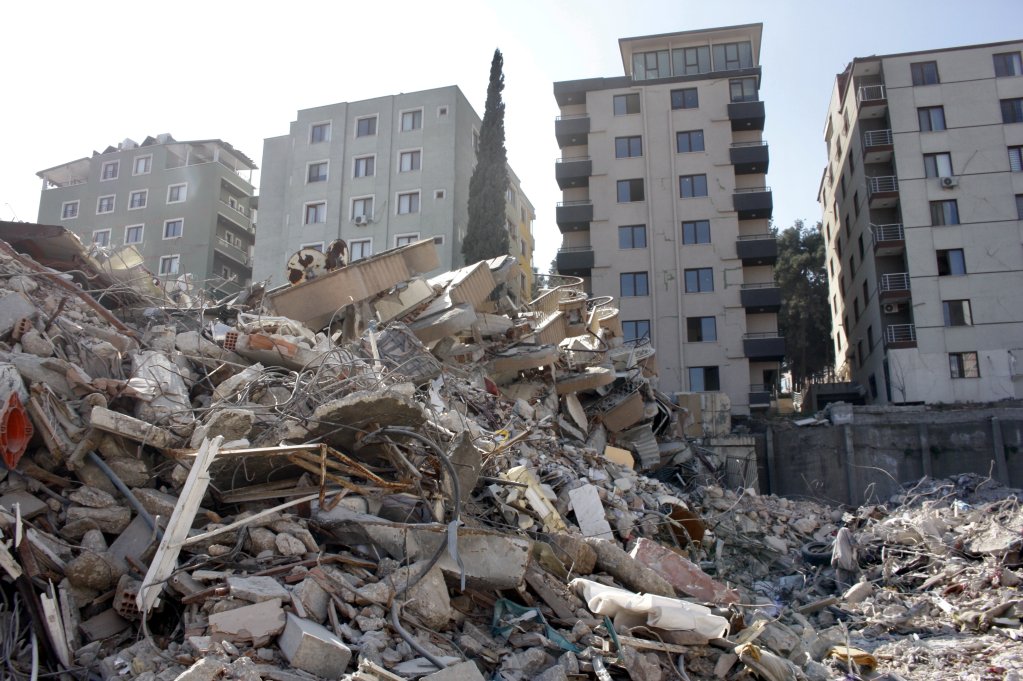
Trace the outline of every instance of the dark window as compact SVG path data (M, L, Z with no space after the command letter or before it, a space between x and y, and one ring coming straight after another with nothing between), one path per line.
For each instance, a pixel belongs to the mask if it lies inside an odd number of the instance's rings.
M862 367L864 355L863 350L863 344L862 340L857 341L857 346L856 357L858 366Z
M943 106L933 106L931 107L924 107L918 108L918 115L919 127L921 132L932 131L941 131L946 129L946 124Z
M689 367L688 371L690 391L695 392L716 391L720 390L719 371L718 366L705 366L703 367Z
M707 179L704 173L699 175L688 175L680 176L680 198L687 198L707 196L708 192Z
M323 182L327 180L328 172L328 162L319 162L310 164L309 163L307 180L311 183L319 182Z
M649 52L633 54L633 80L642 80L671 77L669 55L668 50L661 50Z
M954 276L965 275L967 272L965 264L964 251L961 249L950 249L948 250L939 250L936 252L938 272L939 276Z
M924 162L925 176L929 178L940 177L949 177L954 174L952 170L950 153L938 153L924 154L923 158Z
M620 288L622 297L636 297L649 295L648 282L648 276L647 272L631 272L620 274Z
M1004 99L1000 101L1003 120L1005 124L1023 122L1023 98L1015 98L1013 99Z
M329 122L311 125L310 136L310 143L318 143L328 141L330 140L331 125Z
M640 100L638 92L633 94L617 95L613 96L613 110L615 116L640 113Z
M872 400L878 398L878 391L876 378L874 374L871 374L868 379L869 386Z
M629 180L619 180L617 183L617 200L619 203L644 201L644 183L643 179L631 179Z
M854 324L858 322L860 317L860 309L859 298L855 296L854 301L854 305L853 309L854 313Z
M649 320L622 321L624 337L626 342L650 338L651 330Z
M1023 220L1023 194L1019 195L1016 195L1015 200L1016 198L1017 219Z
M713 273L712 268L697 268L695 269L687 269L684 271L685 283L685 291L688 293L703 292L710 292L714 290Z
M943 200L941 201L930 201L930 208L932 223L935 226L960 224L957 202L956 200Z
M936 84L940 82L936 63L935 61L914 63L911 65L912 82L914 86Z
M689 131L676 132L676 144L678 153L704 151L704 134L702 130L693 130Z
M858 197L858 191L854 192L853 202L854 214L857 219L860 213L860 207Z
M639 136L630 136L628 137L619 137L615 138L615 150L616 158L638 157L642 156L642 138Z
M747 102L758 101L757 82L756 78L751 77L747 78L733 79L729 80L730 94L730 102Z
M1023 147L1010 147L1008 150L1009 163L1011 172L1023 172Z
M714 70L718 71L727 70L735 70L743 68L749 68L753 66L751 42L740 42L738 43L726 43L713 45L713 52Z
M356 137L366 136L372 136L376 134L377 119L374 115L373 117L358 119L357 122Z
M977 352L958 352L949 354L950 374L952 378L979 378L979 366Z
M994 54L993 57L995 76L999 77L1018 76L1023 74L1023 64L1021 64L1021 56L1019 52Z
M970 300L945 300L943 303L944 326L948 327L957 326L968 326L972 325L972 318Z
M645 225L628 225L626 226L619 226L618 230L619 238L619 248L626 249L644 248L647 246Z
M710 316L708 317L687 317L687 338L688 342L711 342L717 340L716 327L716 321L715 317Z
M674 110L683 109L698 108L699 104L697 88L685 88L671 91L671 108Z
M672 62L674 76L695 74L706 73L711 72L710 48L706 46L676 49L672 50Z
M701 221L682 222L683 236L683 244L689 244L711 243L710 228L709 220L699 220Z
M855 254L850 254L849 259L849 266L850 280L854 279L855 275Z
M375 158L371 156L367 157L356 158L354 161L354 177L366 177L374 175Z
M869 299L869 290L868 283L865 279L862 284L862 293L865 306Z

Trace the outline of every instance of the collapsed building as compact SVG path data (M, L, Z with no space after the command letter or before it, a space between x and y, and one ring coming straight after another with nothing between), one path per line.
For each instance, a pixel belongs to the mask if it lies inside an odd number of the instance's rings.
M885 505L850 511L758 494L752 486L729 484L723 460L702 436L721 429L711 396L678 405L657 390L656 349L624 343L614 299L587 297L578 279L549 276L535 293L521 290L515 260L505 256L426 279L438 266L432 240L411 244L351 263L298 262L292 285L269 291L256 285L228 300L203 303L170 292L127 251L88 250L66 231L0 223L0 383L3 387L0 444L6 467L0 487L3 654L12 679L63 673L79 678L200 679L669 679L828 679L868 673L894 679L951 663L984 674L1018 668L1021 607L1016 592L1023 520L1013 493L977 477L921 483Z

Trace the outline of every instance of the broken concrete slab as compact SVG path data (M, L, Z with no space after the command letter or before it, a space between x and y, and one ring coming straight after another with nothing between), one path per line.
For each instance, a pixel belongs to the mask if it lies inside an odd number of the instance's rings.
M470 661L464 661L450 666L421 678L421 681L484 681L484 677L475 662Z
M391 426L416 429L426 421L426 415L422 407L409 397L392 389L386 390L353 392L340 399L329 401L317 407L306 425L291 425L286 439L309 440L323 438L332 446L343 451L351 451L355 449L362 432L374 426Z
M556 381L556 394L563 395L597 390L596 389L613 383L615 379L615 371L607 366L591 366L580 372L569 374L560 375Z
M67 509L66 515L68 523L79 521L88 521L107 534L118 534L124 531L130 523L132 514L129 508L120 506L113 506L102 508L97 508L74 506Z
M13 490L0 496L0 506L13 513L16 505L20 508L20 513L23 518L32 518L42 513L46 512L49 508L47 504L32 494L24 490Z
M90 417L90 425L94 428L110 433L122 436L137 442L144 443L157 448L163 449L175 447L180 443L180 438L168 430L161 428L150 423L106 408L97 406L93 408Z
M639 562L618 546L616 542L594 538L587 538L586 542L595 550L597 558L596 563L597 568L613 576L630 589L638 593L646 593L669 597L675 597L675 591L671 584L653 570Z
M31 299L21 292L15 291L9 291L0 295L0 336L5 336L11 332L22 318L34 319L38 313L38 309Z
M489 363L490 371L499 373L523 371L540 368L551 365L557 361L560 355L558 347L547 345L539 346L520 346L503 351L493 356Z
M277 599L283 602L288 602L291 598L291 593L273 577L265 576L228 576L227 581L231 597L255 603Z
M293 667L327 679L340 680L352 657L352 651L334 634L320 624L300 618L289 612L278 643L283 655Z
M227 641L261 647L266 645L285 629L285 613L281 606L281 599L272 599L258 603L212 614L209 618L209 635L216 641Z
M681 555L647 538L639 538L629 554L636 560L653 570L667 581L680 593L694 597L708 603L723 604L734 604L740 601L739 593L718 582L705 573L700 567Z
M586 484L568 491L576 518L584 537L593 537L611 540L613 539L611 528L605 517L605 511L596 486L590 484Z

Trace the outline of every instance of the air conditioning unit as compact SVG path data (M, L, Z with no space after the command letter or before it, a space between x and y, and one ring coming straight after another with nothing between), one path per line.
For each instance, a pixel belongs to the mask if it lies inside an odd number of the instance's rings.
M889 314L893 314L898 312L900 306L896 303L885 303L882 307L884 313Z
M946 177L941 177L939 181L941 187L946 189L956 187L958 184L958 178L953 176L948 176Z
M364 225L368 224L369 220L366 215L356 215L353 222L357 225Z

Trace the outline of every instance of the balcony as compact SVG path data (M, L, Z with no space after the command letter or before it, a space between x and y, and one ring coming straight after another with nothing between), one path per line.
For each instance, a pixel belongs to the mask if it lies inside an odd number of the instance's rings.
M589 157L559 158L556 163L555 174L559 187L563 190L571 188L585 187L589 186L589 178L592 173L592 162Z
M563 247L557 251L556 262L558 273L562 275L582 277L588 277L594 264L594 251L592 246L582 246L578 247Z
M785 339L779 336L777 332L763 332L761 333L748 333L744 335L743 340L744 355L750 360L765 361L780 361L784 359L785 353Z
M865 163L885 163L891 161L893 152L893 137L891 128L881 130L872 130L864 132L863 137L863 154Z
M556 221L562 233L584 229L588 230L590 223L593 219L593 205L591 200L582 200L578 201L559 202L556 207Z
M872 235L873 249L876 256L886 256L897 255L901 253L905 250L905 237L903 225L899 223L879 225L870 224Z
M224 239L217 237L214 243L214 248L216 252L240 264L245 267L250 267L251 260L247 251Z
M741 142L732 143L730 150L730 162L734 166L735 175L748 174L768 173L769 160L768 145L766 141Z
M890 208L896 205L899 197L898 178L892 174L888 176L882 176L868 177L868 186L869 204L871 209Z
M761 283L742 284L740 292L740 302L748 313L762 313L777 312L781 305L781 295L779 287L773 282Z
M903 301L911 299L910 277L908 273L891 273L882 275L879 284L879 298L882 303Z
M744 266L753 266L773 264L777 261L778 251L777 239L773 233L760 234L739 236L736 245L737 253Z
M773 200L770 187L753 187L751 188L736 188L733 198L734 209L737 211L739 220L772 218L773 206Z
M887 102L885 85L868 85L859 87L857 91L857 103L860 118L878 118L884 116L887 110Z
M913 348L917 347L917 342L914 324L897 324L895 325L888 325L885 330L885 343L887 348L892 349L898 349Z
M570 146L583 145L587 143L590 130L590 119L588 114L576 114L572 115L566 115L557 117L555 123L555 133L559 148Z
M731 127L733 131L759 130L764 130L765 116L764 102L760 101L748 101L746 102L735 102L729 103L727 109L729 118L731 122Z
M749 405L750 409L768 409L771 404L773 392L773 386L766 384L750 384L749 389Z

